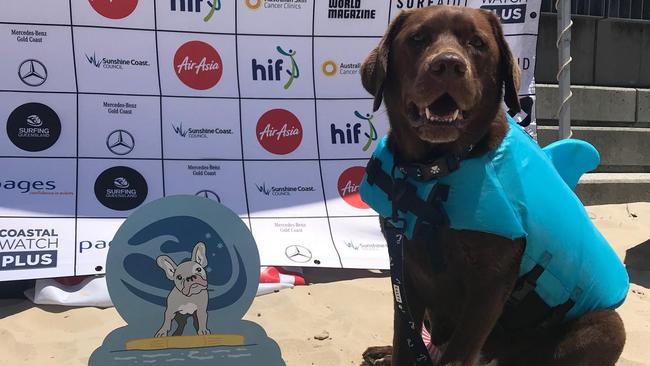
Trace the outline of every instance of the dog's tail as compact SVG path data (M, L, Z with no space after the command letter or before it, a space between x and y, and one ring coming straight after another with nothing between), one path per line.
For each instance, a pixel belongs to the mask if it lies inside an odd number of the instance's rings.
M583 140L571 139L564 139L550 144L543 149L552 162L556 170L570 188L574 191L581 176L586 173L595 169L600 164L600 155L594 146Z

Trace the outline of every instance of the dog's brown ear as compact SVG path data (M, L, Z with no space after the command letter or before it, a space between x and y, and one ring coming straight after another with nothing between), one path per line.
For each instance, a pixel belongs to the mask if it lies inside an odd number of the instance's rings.
M390 24L378 46L371 51L362 65L361 70L362 85L368 92L374 96L373 111L378 110L381 104L383 96L383 89L388 70L388 64L391 45L394 38L403 24L405 20L410 13L409 11L402 11Z
M521 110L518 94L520 83L520 70L518 65L503 34L503 31L498 17L489 11L484 11L489 20L496 40L499 48L499 72L504 84L504 100L510 112L517 113Z

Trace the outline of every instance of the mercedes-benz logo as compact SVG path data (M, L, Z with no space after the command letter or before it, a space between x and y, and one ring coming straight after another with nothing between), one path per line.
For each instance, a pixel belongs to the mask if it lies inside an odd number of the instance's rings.
M45 65L41 62L37 60L33 59L29 59L22 62L19 67L18 75L21 81L25 84L29 86L36 87L42 85L47 79L48 74Z
M221 203L220 197L214 191L208 190L199 190L195 195L195 196L199 196L205 198L211 199Z
M304 263L309 262L312 258L312 251L307 248L303 246L297 245L289 245L285 250L285 254L287 258L294 262L299 263Z
M127 131L119 129L114 131L110 133L106 140L106 144L109 150L113 153L117 155L125 155L129 153L133 150L135 143L133 136Z

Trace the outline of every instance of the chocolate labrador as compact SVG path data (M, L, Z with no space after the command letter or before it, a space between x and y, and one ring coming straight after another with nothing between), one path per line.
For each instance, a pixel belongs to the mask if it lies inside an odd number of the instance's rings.
M508 131L502 101L513 111L519 110L518 94L519 68L508 47L498 18L490 12L456 7L436 6L422 9L402 12L393 20L379 45L370 54L362 66L362 84L374 97L375 110L384 101L390 123L387 146L401 160L407 162L427 162L449 153L461 154L473 145L468 157L477 157L498 147ZM404 267L408 300L415 323L425 323L434 344L441 352L438 365L474 365L480 362L497 362L499 366L614 365L621 353L625 342L625 332L620 316L613 310L593 311L567 322L535 324L516 328L505 326L502 321L508 300L517 285L519 266L526 243L524 238L514 240L482 232L440 228L435 239L447 264L444 271L433 272L426 246L431 244L432 238L416 235L404 243ZM395 308L393 347L370 347L362 354L366 364L404 366L415 364L414 356L407 345L405 328Z

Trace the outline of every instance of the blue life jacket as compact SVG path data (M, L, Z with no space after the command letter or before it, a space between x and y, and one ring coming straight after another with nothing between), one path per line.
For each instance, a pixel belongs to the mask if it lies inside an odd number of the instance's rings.
M592 223L584 207L573 191L581 175L599 164L599 153L587 142L576 140L561 140L542 150L525 131L508 116L509 131L498 148L479 157L461 160L459 168L448 175L423 182L407 177L395 164L393 155L387 146L387 137L381 140L372 156L381 163L381 170L395 180L404 179L416 187L417 196L428 203L437 185L448 185L447 199L441 202L452 229L487 232L511 239L525 238L526 244L519 271L521 277L533 271L534 267L543 268L536 279L534 290L549 307L554 308L571 301L571 305L564 315L564 319L571 319L594 310L616 308L624 301L629 287L629 279L625 268L606 240ZM411 240L419 218L411 211L394 210L389 195L376 184L369 184L367 172L360 187L361 198L384 218L393 218L394 213L405 222L404 235Z

